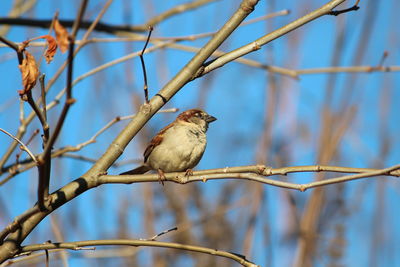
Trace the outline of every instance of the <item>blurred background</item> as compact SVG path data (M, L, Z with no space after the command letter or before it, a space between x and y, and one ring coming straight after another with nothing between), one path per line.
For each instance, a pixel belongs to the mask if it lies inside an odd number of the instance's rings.
M399 66L400 29L398 25L399 1L391 0L382 1L362 0L358 11L335 16L324 16L274 41L245 57L252 61L231 63L187 84L165 107L183 110L200 107L219 119L208 130L208 147L197 169L206 169L258 164L276 167L322 164L347 167L382 168L397 164L400 157L399 127L400 83ZM146 238L176 226L178 230L161 236L156 240L202 246L239 253L262 266L400 266L400 215L398 206L400 195L398 181L392 177L377 177L323 187L302 192L274 187L243 180L222 180L182 185L167 183L163 188L160 184L106 185L90 190L52 213L34 230L23 244L97 239ZM53 149L75 147L89 139L115 117L135 114L144 100L142 70L139 57L134 57L87 76L82 76L104 64L142 50L147 32L145 26L140 33L94 31L89 37L90 42L81 49L74 61L74 79L82 79L73 86L73 96L77 101L71 108L60 136ZM238 0L211 1L167 18L155 25L148 49L162 42L168 42L145 55L150 97L155 95L193 56L210 38L196 35L217 31L241 4ZM100 247L93 251L67 251L50 253L51 266L205 266L238 266L233 260L169 249L121 247ZM246 21L252 22L238 28L219 49L227 52L246 44L322 6L328 0L260 1ZM2 166L0 179L0 229L36 203L37 169L27 167L22 163L28 156L16 149ZM32 19L27 25L4 26L0 17L0 34L16 43L48 33L48 28L33 26L36 20L51 20L58 10L60 20L74 20L81 1L19 0L2 0L0 6L0 16ZM128 121L124 120L113 125L90 144L75 152L68 152L52 161L51 192L84 174L102 154ZM0 49L0 75L2 83L0 102L0 127L15 135L20 125L20 103L17 91L22 87L16 52L2 45ZM188 1L135 0L113 0L100 22L111 25L143 25L152 18ZM173 120L178 113L157 113L128 147L108 174L117 174L141 163L145 146L155 133ZM40 64L40 71L46 74L46 82L52 79L68 55L57 53L53 62L48 65L41 57L44 48L39 43L28 48ZM303 173L274 178L298 183L341 176L333 173ZM84 21L93 21L108 1L89 1ZM65 86L65 71L52 86L47 96L47 102L53 101ZM20 139L26 143L37 129L41 129L38 119L34 118ZM45 258L41 256L13 264L17 266L42 266ZM2 160L12 141L8 136L0 134L0 156ZM57 122L62 106L57 104L48 114L51 128ZM42 151L40 133L28 145L37 154ZM271 65L291 70L297 77L270 70ZM352 69L337 71L336 67L367 66L362 73ZM8 175L12 166L24 171L16 176ZM31 108L24 103L24 117L30 116ZM395 66L394 71L379 71L382 66ZM340 8L351 7L355 1L346 1ZM82 38L87 29L80 29L77 40ZM34 93L35 99L41 95L38 84ZM272 13L271 18L251 21ZM15 164L18 153L22 164Z

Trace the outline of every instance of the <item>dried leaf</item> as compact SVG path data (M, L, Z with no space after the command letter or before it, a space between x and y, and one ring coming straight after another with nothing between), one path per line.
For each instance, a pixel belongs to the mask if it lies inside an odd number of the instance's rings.
M54 30L55 32L58 45L62 53L65 53L68 49L68 43L69 45L68 36L68 32L59 22L57 17L54 21Z
M19 65L19 68L21 72L22 76L23 90L19 90L18 92L21 96L25 94L31 90L35 85L38 77L39 76L39 72L35 59L29 52L25 51L24 52L25 57L23 60L21 65Z
M56 40L50 35L43 35L45 36L41 36L46 39L48 45L47 49L45 53L46 62L49 64L53 59L54 56L56 52L57 46Z

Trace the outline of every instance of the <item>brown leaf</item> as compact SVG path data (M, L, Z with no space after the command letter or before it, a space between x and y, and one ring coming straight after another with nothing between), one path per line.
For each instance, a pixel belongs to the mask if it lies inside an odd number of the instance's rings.
M52 61L54 56L56 52L57 47L57 43L55 39L50 35L44 35L43 38L45 38L48 44L47 51L46 49L45 55L46 61L48 64Z
M18 92L21 96L25 94L31 90L35 85L38 77L39 76L39 72L35 59L29 52L25 51L24 52L25 57L23 60L21 65L19 65L19 68L21 72L22 76L23 90L19 90Z
M68 49L68 43L69 45L68 37L68 33L66 29L62 26L58 20L58 18L57 17L54 21L54 30L55 32L58 45L62 53L65 53Z

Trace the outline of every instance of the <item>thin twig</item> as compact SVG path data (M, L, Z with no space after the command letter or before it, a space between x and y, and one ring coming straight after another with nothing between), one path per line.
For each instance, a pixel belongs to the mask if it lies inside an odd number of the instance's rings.
M382 175L393 176L400 176L399 171L400 165L396 165L388 168L381 169L350 175L342 176L334 178L307 183L303 184L299 184L265 178L265 176L277 175L275 170L268 168L262 170L258 173L246 173L238 172L202 174L203 171L193 172L193 176L188 177L185 172L179 173L165 173L165 181L169 181L181 184L185 184L193 182L224 179L241 179L248 180L283 188L299 190L303 192L308 189L318 187L350 181L358 179L378 176ZM99 184L110 183L117 183L128 184L142 182L158 182L160 177L156 174L146 174L142 175L104 175L99 177ZM287 173L284 169L283 174ZM204 172L210 172L210 170Z
M145 101L147 104L149 103L148 90L147 76L145 64L143 56L150 39L153 28L152 26L149 26L149 30L147 38L144 46L139 56L141 56L140 57L142 68L144 79L144 89Z
M113 0L108 0L98 15L95 20L88 25L88 29L82 39L82 43L77 47L74 53L74 57L78 53L83 46L87 43L86 41L88 37L95 27L96 25L104 14L108 7L109 7ZM28 117L24 120L24 124L21 125L18 129L16 136L21 139L24 134L25 134L27 125L33 120L35 116L34 112L31 112ZM15 149L18 143L14 141L8 148L0 160L0 168L2 168L9 158ZM50 89L63 72L67 65L66 61L57 71L47 84L46 88L46 92ZM50 20L46 28L51 24ZM53 102L53 106L57 105Z
M147 38L147 34L146 36L137 34L132 37L125 37L103 38L92 38L88 40L77 40L74 42L78 45L85 43L85 44L92 43L120 42L145 41ZM156 37L152 36L152 42L157 41L167 41L165 40L174 41L193 41L198 39L203 38L209 37L216 33L215 31L211 32L208 32L183 36ZM286 9L278 11L265 15L243 22L239 27L241 27L256 23L264 20L274 18L280 16L284 16L289 15L290 11ZM41 41L29 42L30 47L39 47L46 46L48 43ZM0 44L0 47L7 46L4 44ZM20 45L23 43L14 43Z
M45 121L47 121L47 115L46 102L46 98L45 81L45 75L43 72L43 74L39 76L39 80L41 89L41 94L42 106L42 110Z
M337 6L344 2L346 0L333 0L319 8L296 20L254 41L225 54L217 58L204 63L199 69L193 79L200 77L212 71L225 65L225 64L245 55L260 49L263 46L283 35L288 33L320 17L328 14Z
M21 65L23 60L23 56L22 52L19 48L19 45L9 40L2 36L0 36L0 41L4 43L15 51L17 54L18 61L19 65Z
M40 132L39 129L36 129L32 134L28 140L25 145L28 146L30 143L39 132ZM17 167L21 162L20 163L19 159L22 153L22 149L19 153L17 153L16 157L16 161L14 165L13 166Z
M51 158L63 157L66 153L71 152L77 152L86 146L90 144L95 143L98 136L104 132L109 128L116 123L120 121L132 119L135 115L128 115L126 116L116 117L109 122L97 132L90 138L88 140L74 146L67 146L51 152ZM33 167L37 165L30 160L26 159L18 162L20 163L16 165L16 163L3 167L0 172L0 175L6 172L9 172L9 175L0 181L0 186L4 184L9 181L12 177ZM78 159L91 162L96 162L96 160L81 156L77 155L73 156L71 155L67 157ZM177 108L171 108L167 109L161 109L156 113L174 113L180 110ZM127 164L130 162L138 163L140 161L129 161L125 163L114 163L112 166L116 167Z
M384 53L383 53L379 63L378 66L378 67L382 67L384 62L387 58L389 54L389 53L388 51L384 51Z
M52 148L60 133L70 107L75 101L72 97L72 87L73 67L74 51L75 41L75 37L80 26L87 4L87 0L83 0L80 6L77 17L75 21L71 35L68 36L69 46L69 51L67 61L68 68L67 71L66 100L55 128L53 133L50 137L45 145L44 150L40 158L40 162L38 192L38 202L40 210L46 210L45 202L47 198L49 193L49 189L51 166L51 152Z
M38 161L34 155L24 143L14 136L5 130L1 128L0 127L0 131L1 131L6 134L10 137L16 141L22 146L22 150L26 151L34 162L35 162L37 165Z
M247 260L245 256L225 251L204 247L188 245L176 243L163 242L142 240L120 239L114 240L92 240L71 242L67 242L44 244L36 244L24 246L21 247L20 252L30 252L42 250L47 249L57 249L62 248L66 249L77 250L87 246L108 246L112 245L131 246L139 247L140 246L152 247L169 248L197 252L217 256L228 258L233 260L244 266L249 267L256 267L257 265Z
M42 111L34 100L32 96L32 91L30 90L25 93L25 96L26 94L28 104L29 104L35 113L39 120L41 124L43 131L44 135L49 129L49 127L45 116Z
M360 1L361 0L357 0L355 4L351 7L346 9L334 11L329 12L328 15L338 16L338 15L352 11L357 11L360 7L359 8L358 4Z
M93 30L114 34L118 32L146 32L149 25L156 25L170 17L183 12L193 9L197 8L212 1L218 1L216 0L199 0L179 5L174 7L152 18L145 23L141 25L134 26L130 25L113 25L105 23L97 23ZM37 20L33 19L13 18L0 18L0 24L3 24L19 26L35 27L48 28L52 20ZM74 20L59 20L62 25L66 27L72 27L74 23ZM80 27L84 29L87 29L93 25L91 21L82 21Z
M78 31L81 26L83 18L88 2L88 0L82 0L78 13L74 21L70 35L72 36L74 42L77 35Z
M173 228L166 230L162 231L162 232L157 234L150 238L146 239L139 239L141 240L152 241L156 241L156 238L166 234L173 231L177 231L178 229L177 227L173 227Z

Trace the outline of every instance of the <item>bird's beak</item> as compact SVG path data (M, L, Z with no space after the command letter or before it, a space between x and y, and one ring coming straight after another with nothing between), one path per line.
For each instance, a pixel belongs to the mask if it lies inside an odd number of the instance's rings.
M209 115L207 115L206 120L207 123L210 123L217 120L218 119L213 116Z

